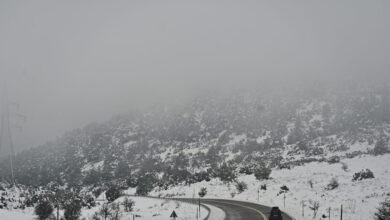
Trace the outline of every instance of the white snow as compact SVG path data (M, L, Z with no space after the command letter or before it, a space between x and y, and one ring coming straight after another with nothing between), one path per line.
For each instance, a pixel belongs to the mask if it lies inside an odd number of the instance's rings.
M203 204L206 206L210 209L210 213L209 220L223 220L225 217L226 216L224 211L219 208L218 208L214 206Z
M363 220L372 219L375 212L380 202L384 201L386 197L390 195L390 155L376 156L372 156L367 155L359 158L347 159L341 161L348 165L348 171L342 170L340 162L336 164L320 163L316 162L307 164L303 166L295 167L290 170L273 170L270 180L260 181L256 180L253 175L247 175L239 176L237 180L246 182L248 186L247 190L239 195L234 184L224 184L217 179L206 182L197 183L190 186L180 185L164 191L160 191L156 190L153 194L158 195L175 195L178 197L192 197L194 190L200 189L200 187L207 187L207 192L206 198L223 198L236 199L257 202L265 205L274 206L279 206L298 219L307 220L313 218L313 212L309 209L310 201L318 201L320 206L317 217L328 213L326 209L331 208L331 215L333 219L337 219L339 215L341 203L344 205L344 220L352 219ZM352 179L354 173L368 168L373 171L376 178L353 182ZM339 187L333 190L326 190L325 188L329 182L334 176L339 182ZM283 195L278 195L281 186L285 185L290 189L286 196L286 207L284 207L283 199ZM259 190L262 184L267 184L267 191ZM305 214L302 218L302 201L306 205L304 209ZM313 181L313 188L310 187L309 180Z
M129 220L133 219L133 215L135 215L137 220L159 220L168 219L173 210L176 212L178 216L177 220L196 219L197 213L198 205L170 200L154 198L136 197L130 197L135 203L134 210L128 213L124 212L121 206L122 211L121 220ZM0 220L29 220L36 219L33 208L28 208L24 210L16 209L0 209ZM103 196L100 196L97 203L97 206L90 209L84 208L82 210L82 215L80 219L84 218L88 220L92 219L95 213L98 212L101 207L104 203ZM208 210L201 206L200 219L205 218L208 214ZM221 216L221 210L215 209L216 210L213 216L218 217L216 219ZM121 204L125 197L121 197L114 202ZM133 189L129 189L124 193L132 193ZM63 210L59 215L63 216Z
M226 145L230 146L234 146L234 145L239 143L241 142L245 142L247 138L246 134L242 134L238 135L234 134L230 136L230 142Z
M129 213L122 212L121 220L125 220L132 219L133 215L135 215L137 220L155 220L168 219L174 210L178 216L177 220L192 219L196 219L198 206L194 204L187 203L171 200L154 198L136 197L131 196L130 198L135 202L135 206L133 211ZM87 219L91 219L95 212L99 210L100 206L104 203L101 202L99 206L92 208L94 209L84 210L81 215ZM201 219L207 216L208 212L204 207L201 207ZM120 204L124 199L126 197L122 197L114 201Z
M35 218L34 214L32 209L22 210L8 210L0 209L0 219L3 220L31 220Z
M81 170L82 172L86 172L90 171L94 169L94 170L101 169L103 167L104 163L104 161L99 161L101 162L93 163L89 163L84 166Z
M390 154L379 156L366 155L349 159L341 159L348 166L348 170L344 171L340 163L332 164L315 162L295 167L291 169L273 170L270 180L260 181L255 179L254 175L242 175L238 177L238 181L243 181L248 185L248 189L242 193L238 193L234 183L226 184L217 179L213 179L209 182L202 182L190 185L181 185L160 191L156 188L151 194L155 196L170 196L191 198L198 192L201 187L207 187L207 192L206 198L226 198L257 202L261 204L280 207L298 219L305 220L313 219L313 212L309 209L310 201L318 201L320 206L317 218L323 214L328 214L327 210L330 206L332 219L339 219L340 205L344 204L344 220L365 220L372 219L378 205L390 195ZM196 205L152 198L131 197L136 203L134 212L122 215L122 219L129 219L134 214L141 215L136 219L165 219L174 209L182 219L196 217ZM18 210L12 209L0 209L0 219L26 220L35 218L32 207L25 210ZM371 169L376 178L352 182L353 174L364 169ZM339 187L333 190L324 189L332 178L336 178L339 183ZM278 194L282 185L288 186L289 191L286 195L286 207L284 207L283 196ZM89 210L83 209L83 217L90 218L100 207L96 207ZM212 220L220 218L223 214L222 210L212 209ZM366 143L355 145L355 149L365 149ZM262 184L267 184L267 190L259 190ZM302 216L302 203L306 204L304 210L306 216ZM128 189L125 194L133 194L135 189ZM313 188L310 187L309 180L313 181ZM206 214L206 208L200 212ZM124 198L118 199L118 203Z

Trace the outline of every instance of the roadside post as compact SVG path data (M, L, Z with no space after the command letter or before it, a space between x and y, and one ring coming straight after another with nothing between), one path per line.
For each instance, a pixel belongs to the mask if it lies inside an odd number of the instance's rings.
M199 219L201 219L201 199L199 196L199 208L198 206L199 214Z

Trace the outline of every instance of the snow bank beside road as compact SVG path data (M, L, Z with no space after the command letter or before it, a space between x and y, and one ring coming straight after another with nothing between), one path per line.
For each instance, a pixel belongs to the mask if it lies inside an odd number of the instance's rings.
M226 216L224 211L219 208L217 208L217 207L205 204L202 204L206 206L210 209L210 215L208 219L209 220L221 220L225 218L225 216Z
M0 219L3 220L30 220L35 219L35 217L32 210L23 210L25 211L19 210L15 210L9 211L11 210L0 209Z
M134 211L130 213L123 213L120 219L123 220L133 220L133 213L137 217L134 219L141 220L162 220L166 219L168 220L173 210L176 212L178 216L177 220L192 219L196 219L198 206L193 204L176 201L172 200L160 199L137 197L131 197L131 199L135 201ZM0 220L29 220L36 219L33 208L29 208L25 210L14 210L0 209ZM82 214L81 219L92 220L94 214L99 211L103 202L99 202L100 204L95 207L88 209L82 208ZM213 214L217 218L210 218L210 220L219 220L220 213L217 209L213 209ZM202 206L201 211L201 215L202 219L208 215L208 210ZM123 201L124 197L122 197L114 201L120 203ZM63 214L61 211L61 215Z
M175 211L179 218L177 219L196 219L198 206L193 204L182 202L170 200L162 199L158 199L138 197L131 197L131 199L135 201L134 213L141 216L141 217L136 218L141 220L158 219L158 220L163 219L168 219L172 212ZM201 207L201 217L207 216L208 212L205 208Z
M177 220L192 219L197 219L197 212L198 206L193 204L173 200L153 198L139 197L130 197L135 203L134 210L130 213L125 213L121 216L121 220L127 220L132 219L133 215L135 215L137 220L157 220L168 219L174 210L178 216ZM99 209L101 205L89 210L83 210L83 216L87 219L92 219L94 213ZM208 210L201 206L201 215L202 219L207 216ZM125 197L121 197L114 202L121 204Z

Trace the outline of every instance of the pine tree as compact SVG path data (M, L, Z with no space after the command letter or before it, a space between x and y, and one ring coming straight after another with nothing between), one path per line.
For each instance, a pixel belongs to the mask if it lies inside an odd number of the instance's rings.
M111 187L107 190L105 194L108 201L111 202L115 201L115 200L121 196L121 191L117 186L113 186Z
M74 199L65 204L64 209L65 207L64 218L67 220L76 220L80 217L81 213L81 207L82 209L81 202L79 199Z
M236 175L233 167L232 167L225 163L223 163L219 168L217 172L217 176L222 180L220 181L227 182L232 182L236 179Z
M115 172L115 177L118 178L125 178L129 176L131 171L129 165L124 161L120 161L117 166Z
M263 165L255 169L254 174L257 180L264 180L269 179L270 175L272 171L271 169L266 167Z
M43 199L39 201L39 202L35 208L35 213L38 217L39 220L44 220L48 218L52 213L54 210L52 205L47 199Z
M148 173L144 175L140 177L139 177L136 190L136 194L139 195L145 196L154 188L154 184L158 181L157 176L153 173Z
M303 124L301 119L300 116L298 116L294 124L294 128L291 131L289 135L287 140L287 144L293 144L299 141L303 140L304 137Z
M101 176L99 172L97 170L93 169L92 170L88 172L85 176L84 181L83 179L83 183L87 185L91 185L98 184L100 181L100 176Z
M381 155L389 152L390 151L388 147L388 138L384 136L382 136L376 143L374 148L373 150L375 155Z
M388 199L382 203L381 202L381 206L378 208L376 213L375 214L375 220L390 220L390 199Z

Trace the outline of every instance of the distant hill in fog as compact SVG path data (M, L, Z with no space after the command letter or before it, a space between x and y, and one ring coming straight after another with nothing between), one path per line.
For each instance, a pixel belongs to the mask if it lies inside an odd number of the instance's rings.
M380 83L355 86L341 86L317 89L303 89L297 88L293 91L232 92L198 97L180 106L158 106L146 112L134 112L116 117L104 123L92 124L81 129L75 129L57 140L36 148L24 151L16 155L15 173L17 183L30 186L43 186L54 183L78 188L82 186L104 185L113 183L125 186L135 186L147 178L152 178L150 187L175 185L182 182L193 183L221 175L221 170L227 167L235 172L251 173L258 167L289 168L313 161L325 161L335 159L334 155L351 158L363 154L381 154L389 152L388 143L390 128L390 96L389 87ZM7 159L2 159L0 167L1 182L9 182L10 176Z

